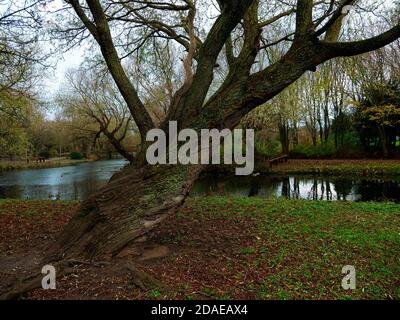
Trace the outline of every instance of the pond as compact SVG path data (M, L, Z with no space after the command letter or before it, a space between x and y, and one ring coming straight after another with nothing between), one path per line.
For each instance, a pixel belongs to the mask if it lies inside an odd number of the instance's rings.
M269 198L283 197L289 199L323 200L328 201L385 201L400 202L400 180L390 179L367 179L346 177L300 176L261 176L241 177L215 176L207 175L200 178L192 190L192 196L213 195L225 195L229 194L233 195L250 197L255 196Z
M346 177L345 178L313 176L270 176L266 175L243 177L208 175L203 175L196 183L191 193L192 197L212 195L234 195L250 197L257 196L268 198L282 197L293 199L325 200L332 201L340 200L355 201L391 201L400 202L400 180L391 179L366 179ZM123 160L108 160L84 163L79 165L56 168L36 169L0 173L0 198L29 199L83 200L107 183L112 174L119 170L128 163Z
M53 168L22 170L0 173L0 198L29 199L77 200L84 200L91 194L106 184L112 175L129 162L119 159L117 160L112 160L88 162L74 166L69 166Z

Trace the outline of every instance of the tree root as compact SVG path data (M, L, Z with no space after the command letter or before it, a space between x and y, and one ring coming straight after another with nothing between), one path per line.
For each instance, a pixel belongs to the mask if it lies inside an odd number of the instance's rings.
M71 260L67 260L66 262L71 265L86 265L91 266L100 267L108 265L112 264L109 262L101 261L95 262L97 261L92 262L79 260L73 259L69 259Z
M19 281L2 292L0 294L0 300L11 300L16 299L33 290L41 288L41 282L43 278L43 274L40 273L36 273ZM139 269L132 264L125 264L121 269L127 270L132 276L132 283L145 292L156 288L165 291L170 291L164 284L147 273ZM74 272L77 265L84 265L96 267L110 266L111 262L96 261L92 262L72 259L53 264L57 271L57 277L64 276Z
M35 289L41 288L42 284L42 280L44 275L41 273L36 273L20 280L18 283L11 286L7 289L0 293L0 300L10 300L17 299L29 292ZM57 275L66 275L73 272L74 268L69 267L64 263L59 263L54 265L57 271Z
M140 270L135 266L131 264L127 264L125 267L131 274L133 276L132 280L135 285L141 289L141 290L146 291L154 289L159 288L164 290L167 289L165 285L164 284L147 273L141 270Z

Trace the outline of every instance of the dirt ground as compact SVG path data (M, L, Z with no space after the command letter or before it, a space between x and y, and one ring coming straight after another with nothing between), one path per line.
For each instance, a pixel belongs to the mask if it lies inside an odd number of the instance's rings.
M218 282L222 285L227 279L223 269L219 270L219 274L203 272L208 269L218 270L221 260L228 259L245 244L252 241L251 231L254 220L241 218L232 224L226 224L222 218L203 221L190 219L177 223L175 215L168 223L159 228L146 245L150 249L145 261L135 265L157 278L162 278L163 283L173 289L174 293L168 292L168 298L184 299L191 295L199 299L212 297L213 292L202 291L204 284ZM0 291L20 277L28 274L33 270L41 270L40 260L46 249L55 239L57 235L79 207L79 203L67 202L33 201L10 201L3 203L0 218L0 227L2 231L0 238ZM157 290L143 290L137 287L125 265L130 256L129 252L124 252L110 265L102 265L97 267L76 263L75 272L57 279L57 290L46 290L41 289L35 290L25 296L30 299L134 299L163 298L162 293ZM190 230L197 230L190 238L189 243L196 243L195 248L179 243L184 234L189 234ZM233 285L240 285L240 281L232 279ZM183 212L191 211L191 208L184 207ZM176 287L178 281L183 288ZM231 234L239 235L232 239ZM184 285L191 282L190 288ZM35 216L41 219L31 219Z

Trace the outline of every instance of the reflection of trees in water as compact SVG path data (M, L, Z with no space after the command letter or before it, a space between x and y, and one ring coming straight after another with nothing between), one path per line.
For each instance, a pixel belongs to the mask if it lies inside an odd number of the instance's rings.
M208 176L199 181L193 191L198 195L225 195L229 194L245 196L259 196L269 198L275 196L291 199L328 200L328 201L339 200L345 200L368 201L374 200L379 201L385 200L400 201L400 181L364 180L352 180L351 178L319 177L284 177L280 176L238 177L215 176Z
M311 181L311 188L309 192L308 193L308 199L313 200L319 200L323 198L324 192L324 182L321 183L321 196L319 196L319 192L318 185L319 187L319 182L317 178L313 178L315 179L310 179Z
M352 180L348 179L335 179L334 183L333 183L337 198L337 200L346 200L349 195L353 194L353 188L354 184Z
M296 176L293 180L293 197L296 199L300 199L300 181Z
M317 179L313 179L313 181L311 189L309 193L309 198L311 198L313 200L317 200L318 194L318 183Z
M400 201L400 181L384 181L377 179L375 180L362 180L356 187L356 192L361 195L359 201Z
M332 201L333 199L333 195L331 189L331 183L328 181L326 181L326 190L327 200Z
M292 178L288 177L282 178L281 196L286 198L289 199L299 199L301 198L300 191L300 180L296 177Z
M254 179L251 184L248 196L250 197L257 196L259 193L261 186L259 179Z
M349 193L344 193L336 191L338 190L337 184L336 186L335 182L334 182L327 178L326 179L320 178L316 178L312 179L310 191L308 193L308 199L317 201L318 200L325 200L332 201L334 198L332 190L332 185L336 192L337 198L339 200L346 200L347 194L348 196L351 192L351 187ZM339 188L340 190L340 185Z
M282 183L281 196L286 198L289 199L291 198L290 189L290 179L289 177L285 177L282 181Z

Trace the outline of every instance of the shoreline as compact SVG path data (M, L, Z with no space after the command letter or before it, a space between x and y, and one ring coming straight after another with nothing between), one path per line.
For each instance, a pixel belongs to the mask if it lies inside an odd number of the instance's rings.
M400 160L387 160L365 159L362 160L340 159L318 160L304 159L289 159L288 163L281 163L270 168L267 162L256 161L253 174L284 175L288 174L295 175L313 175L317 174L329 176L334 175L342 176L352 174L360 177L365 176L377 177L382 176L393 176L400 177ZM67 166L74 166L85 163L95 161L100 161L103 159L86 159L80 160L60 159L58 160L52 160L42 163L31 161L28 165L25 161L7 162L0 162L0 172L35 169L64 167ZM204 171L204 173L231 174L235 171L237 165L210 165Z
M77 160L65 159L59 160L50 160L46 162L40 162L32 161L28 164L22 161L14 162L0 163L0 173L5 172L36 169L54 168L70 166L74 166L88 162L97 161L92 159Z
M336 176L344 176L371 177L375 178L392 176L390 177L400 178L400 160L377 160L373 159L359 160L342 160L338 159L326 160L291 159L286 163L281 163L270 168L268 162L260 163L261 162L256 163L253 174L274 175L313 175ZM214 165L206 168L205 173L222 174L234 174L235 165Z

